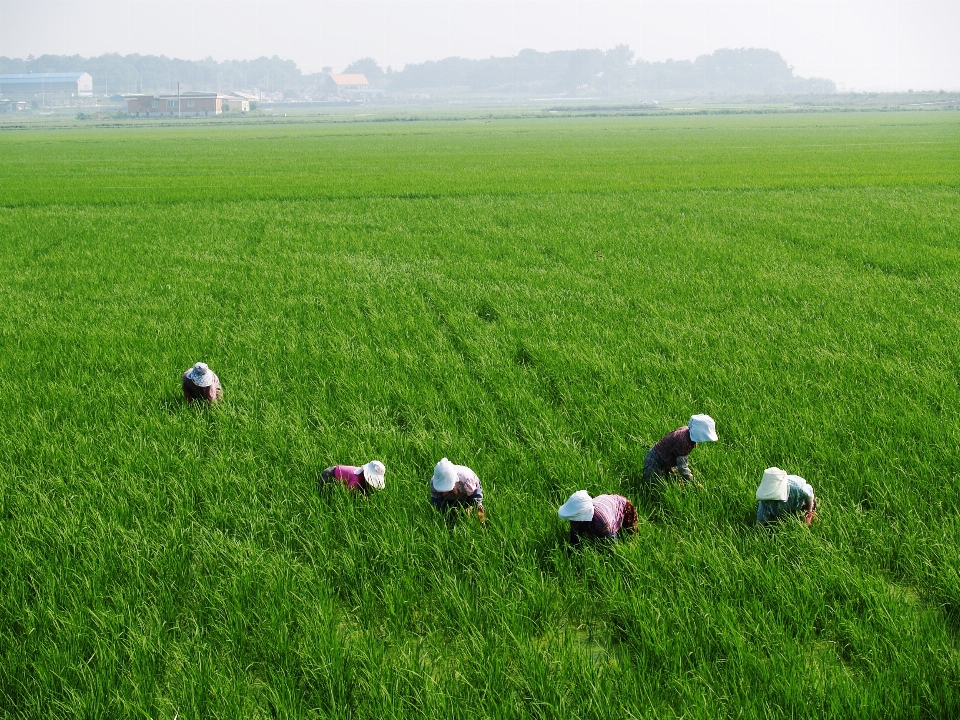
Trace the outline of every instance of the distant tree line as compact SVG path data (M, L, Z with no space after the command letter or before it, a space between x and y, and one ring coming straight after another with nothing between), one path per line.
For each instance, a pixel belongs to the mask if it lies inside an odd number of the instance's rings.
M473 60L457 57L406 65L401 71L384 70L371 58L360 59L343 70L347 73L365 73L372 87L392 91L436 90L499 94L578 94L655 99L673 94L738 94L833 93L837 88L831 79L795 77L793 69L777 52L764 49L721 49L690 61L648 62L634 59L634 52L623 44L610 50L578 50L543 53L527 49L514 56ZM47 55L16 60L0 56L0 73L88 71L94 78L95 93L174 92L179 81L183 90L259 90L270 93L281 92L291 98L303 93L336 91L326 73L303 74L293 61L263 57L253 60L218 62L210 58L196 62L159 56L107 54L96 58Z
M472 60L455 57L406 66L401 72L383 75L381 82L391 89L461 88L473 92L508 93L556 93L575 94L579 91L623 96L629 95L653 98L673 93L732 94L833 93L836 89L835 82L826 79L798 77L778 52L764 49L721 49L692 61L647 62L633 59L634 54L628 46L622 45L610 50L578 50L543 53L524 49L517 56Z

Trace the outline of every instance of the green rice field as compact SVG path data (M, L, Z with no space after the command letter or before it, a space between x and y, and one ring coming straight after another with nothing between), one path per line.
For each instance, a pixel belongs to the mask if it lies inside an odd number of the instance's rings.
M0 716L14 718L952 718L960 710L960 112L329 122L0 130ZM640 532L624 542L570 549L557 506L578 489L626 494L638 507ZM694 450L690 465L703 487L642 483L645 450L695 412L715 417L720 440ZM764 469L774 464L808 479L823 505L809 531L799 520L756 529L754 493ZM435 512L428 502L428 479L441 456L475 469L483 484L487 524ZM366 499L318 482L324 466L375 459L387 465L386 489ZM200 359L220 375L226 400L208 410L183 403L179 376Z

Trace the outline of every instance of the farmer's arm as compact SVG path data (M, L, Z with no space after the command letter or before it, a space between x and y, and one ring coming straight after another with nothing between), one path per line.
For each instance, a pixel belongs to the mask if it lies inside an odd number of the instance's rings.
M676 462L676 467L679 474L687 481L692 482L694 481L694 477L689 467L689 456L678 456Z

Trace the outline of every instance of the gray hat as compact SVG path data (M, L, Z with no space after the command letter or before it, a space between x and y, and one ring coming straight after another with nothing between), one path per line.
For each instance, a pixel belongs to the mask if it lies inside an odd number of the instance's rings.
M187 376L197 387L208 387L214 384L215 375L204 362L197 362L194 366L187 371Z

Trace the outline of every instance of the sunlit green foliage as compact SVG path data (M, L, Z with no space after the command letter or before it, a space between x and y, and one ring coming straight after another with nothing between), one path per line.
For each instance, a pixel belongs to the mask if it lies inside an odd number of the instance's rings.
M951 114L667 118L3 132L0 141L0 711L22 717L713 717L951 717L960 713L960 438L957 348L960 341L960 124ZM568 552L556 507L579 488L624 493L639 506L640 533L617 547ZM716 417L721 442L694 450L692 466L705 488L643 488L640 475L645 449L696 411ZM824 505L811 531L789 521L771 532L754 529L754 489L769 464L808 478ZM489 523L444 519L427 504L427 478L442 455L475 468L484 485ZM367 500L317 484L323 466L377 457L387 464L387 490ZM226 402L205 412L180 401L179 373L201 358L222 377Z

